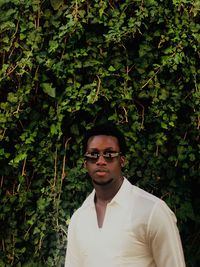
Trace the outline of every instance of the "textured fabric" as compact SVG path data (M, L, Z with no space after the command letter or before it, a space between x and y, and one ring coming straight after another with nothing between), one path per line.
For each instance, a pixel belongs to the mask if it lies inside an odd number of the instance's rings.
M135 186L131 185L127 179L124 179L122 186L116 195L107 206L104 220L102 228L98 227L97 219L94 201L95 191L90 194L83 204L74 214L71 219L68 232L68 242L65 267L185 267L184 258L179 233L176 224L176 218L174 214L165 203L160 199Z

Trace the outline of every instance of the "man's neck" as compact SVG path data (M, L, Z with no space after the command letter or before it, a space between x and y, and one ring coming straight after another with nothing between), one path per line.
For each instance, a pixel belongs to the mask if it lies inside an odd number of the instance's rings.
M124 180L124 179L122 176L121 179L117 181L117 183L112 182L112 183L105 185L95 185L94 183L95 193L95 203L100 203L98 204L106 205L112 200L119 190Z

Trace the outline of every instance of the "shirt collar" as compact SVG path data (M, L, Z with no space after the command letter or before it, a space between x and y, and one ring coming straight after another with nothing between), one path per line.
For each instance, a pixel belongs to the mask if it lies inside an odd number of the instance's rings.
M127 208L129 205L129 201L128 199L130 194L132 190L132 186L130 182L125 178L124 179L124 180L119 190L110 203L116 203L124 208Z
M132 186L130 182L125 178L119 190L112 200L111 200L110 204L115 203L116 203L124 208L127 208L129 204L129 202L127 198L132 190ZM83 206L88 206L95 207L94 202L95 194L95 190L93 189L92 193L88 196L86 200L84 201Z

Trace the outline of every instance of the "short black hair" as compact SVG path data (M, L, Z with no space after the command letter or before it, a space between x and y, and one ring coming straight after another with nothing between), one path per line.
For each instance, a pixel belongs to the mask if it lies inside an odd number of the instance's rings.
M116 137L118 141L120 149L120 150L124 156L125 155L127 151L127 148L125 138L121 131L112 123L106 123L102 124L98 124L94 126L94 127L87 131L84 137L83 144L83 152L85 153L87 149L87 144L90 137L100 135L104 135Z

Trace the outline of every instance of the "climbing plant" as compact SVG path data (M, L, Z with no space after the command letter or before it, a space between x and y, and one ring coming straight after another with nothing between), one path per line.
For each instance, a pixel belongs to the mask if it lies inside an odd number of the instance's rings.
M200 257L200 219L198 189L200 184L199 173L199 130L200 126L199 55L200 30L199 17L200 1L174 0L168 1L156 0L106 0L102 1L92 0L0 0L0 182L0 266L34 267L36 266L63 267L67 240L67 227L71 215L91 190L91 185L83 167L83 159L82 142L85 131L95 123L106 121L114 121L125 135L129 149L125 174L130 181L164 199L176 214L183 244L187 267L196 267Z

